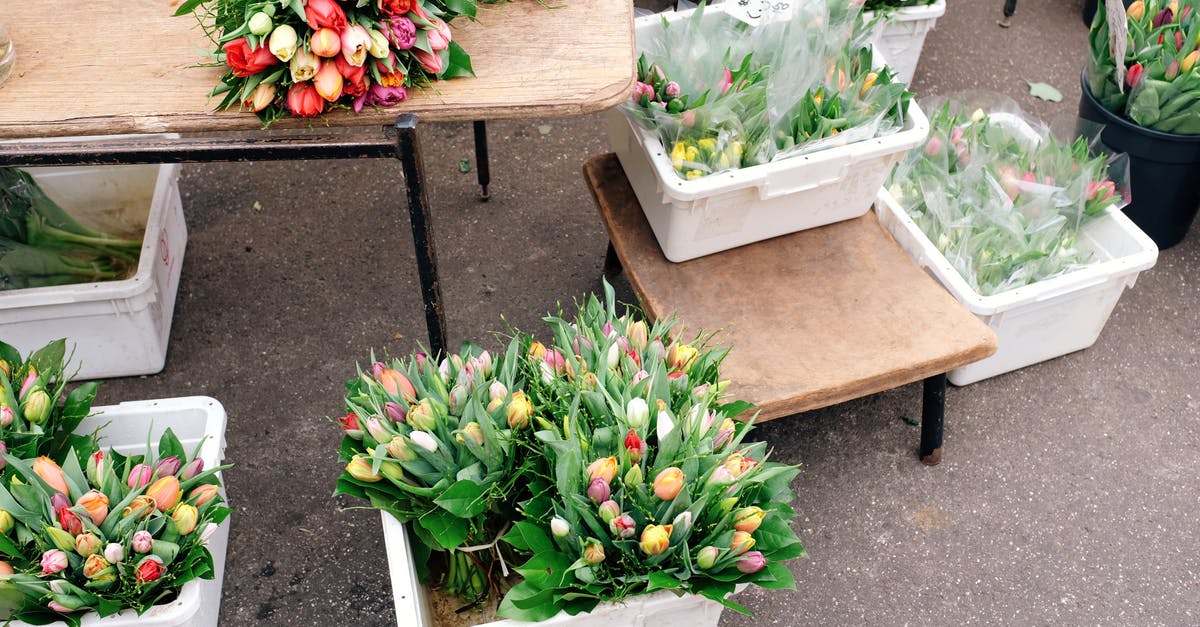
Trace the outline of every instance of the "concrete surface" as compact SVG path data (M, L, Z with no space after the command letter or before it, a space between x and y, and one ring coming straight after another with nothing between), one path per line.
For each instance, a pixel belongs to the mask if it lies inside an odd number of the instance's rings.
M803 464L796 524L812 558L793 562L797 592L748 591L737 598L757 614L753 620L726 613L723 624L1194 624L1200 621L1200 481L1200 397L1197 331L1200 327L1200 234L1194 232L1124 295L1097 345L1085 351L949 392L944 463L926 468L916 461L919 384L762 426L781 460ZM222 625L395 625L378 513L330 496L340 467L335 458L340 431L325 418L340 414L342 384L372 349L407 352L426 336L406 214L398 209L398 165L383 160L185 166L182 186L190 234L166 369L160 375L109 381L101 387L99 402L204 394L219 398L229 413L227 460L237 466L226 474L234 515L221 612ZM584 159L607 149L603 119L505 121L491 125L493 200L476 202L474 174L459 173L459 159L471 157L470 125L427 126L423 134L451 344L499 328L501 316L520 327L533 327L541 314L597 287L607 240L578 170ZM914 88L922 95L975 87L1001 91L1044 118L1074 115L1086 42L1079 2L1022 1L1010 29L997 28L1001 0L953 1L929 39ZM1062 103L1034 101L1025 80L1050 82L1065 94Z

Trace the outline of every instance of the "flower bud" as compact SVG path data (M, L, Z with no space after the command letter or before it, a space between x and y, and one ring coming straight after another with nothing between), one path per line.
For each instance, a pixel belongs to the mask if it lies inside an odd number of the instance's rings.
M734 522L733 526L735 530L748 533L752 533L758 529L767 512L756 506L751 506L737 510L734 514Z
M644 370L638 370L631 379L631 385L635 385L649 377L649 373Z
M651 524L646 526L643 530L640 539L639 545L642 551L648 555L653 556L661 554L665 552L669 546L670 536L672 531L670 525L655 525Z
M589 539L586 543L584 548L583 555L585 561L590 564L598 564L604 561L605 557L605 553L602 544L597 540L593 539Z
M630 429L628 432L624 441L624 445L627 451L632 464L639 464L647 449L646 443L638 435L634 429Z
M657 474L653 482L653 488L656 496L663 500L673 500L679 493L682 489L685 477L681 469L674 467L668 467Z
M337 31L330 28L319 28L310 35L309 44L309 48L317 57L332 58L341 53L342 48L341 43L341 39Z
M359 455L355 455L346 466L345 469L350 476L359 481L372 483L380 481L382 477L373 471L371 462Z
M751 534L743 531L735 531L731 543L730 549L732 554L740 556L755 546L755 540Z
M159 477L163 477L177 475L182 467L182 461L176 456L171 456L160 460L153 466L153 473Z
M719 553L719 548L710 545L703 548L698 552L695 558L695 562L700 569L705 570L711 569L715 563Z
M453 387L450 392L448 405L451 412L456 414L460 412L470 396L466 385L458 384Z
M646 401L640 397L634 397L627 402L626 411L626 420L631 428L639 430L644 428L648 421L649 410Z
M320 64L320 60L316 55L309 51L302 48L294 48L289 67L291 76L294 83L299 83L310 80L315 76Z
M200 507L214 499L219 493L219 487L214 484L203 484L194 488L189 494L189 502L198 507Z
M6 404L0 403L0 426L7 427L11 425L15 417L13 410Z
M640 466L635 464L627 471L624 477L624 484L628 487L632 487L643 484L644 479L643 473Z
M36 389L28 394L21 403L21 409L23 417L32 424L39 425L45 423L49 416L51 409L50 397L44 389Z
M482 445L484 441L484 437L480 424L473 421L463 427L462 432L464 436L469 438L477 444Z
M297 52L298 44L298 34L292 26L285 24L281 24L272 31L268 41L268 48L273 55L282 62L287 62L291 61Z
M1200 50L1193 50L1192 52L1185 56L1180 65L1180 70L1185 73L1190 71L1196 64L1199 59L1200 61Z
M737 568L742 572L746 574L753 574L762 570L766 564L765 558L761 552L757 551L749 551L740 558L737 563Z
M1180 73L1181 65L1178 60L1172 60L1167 66L1164 73L1165 80L1170 81L1177 77Z
M162 477L153 482L147 489L145 494L154 500L156 508L162 512L167 512L178 503L181 495L180 484L178 478L172 475L170 476Z
M370 416L366 422L366 430L376 442L385 442L389 441L391 435L384 427L379 417L375 416Z
M376 59L384 59L388 58L390 49L386 36L382 32L372 29L368 29L368 33L371 40L369 54Z
M528 426L530 418L533 412L532 404L521 390L512 393L512 398L507 407L507 423L510 428L517 429L522 429Z
M3 376L5 378L11 378L12 372L12 368L10 364L4 359L0 359L0 376Z
M438 444L435 438L430 433L423 431L414 431L409 434L409 438L412 443L432 453L438 451Z
M68 489L64 473L57 463L47 456L42 456L35 459L33 463L34 473L53 489L63 494L68 494Z
M98 490L93 489L86 493L78 499L76 505L84 508L87 512L89 517L94 525L98 526L102 525L108 514L109 510L109 500L107 496Z
M713 445L714 450L719 450L731 441L736 429L736 425L732 419L726 417L718 428L718 432Z
M106 459L104 453L98 450L89 456L86 466L86 474L87 478L92 485L99 486L103 485L104 472L106 465Z
M272 32L273 23L270 16L260 11L252 14L247 24L251 33L255 35L262 36Z
M51 549L43 553L40 562L42 569L42 574L49 575L56 574L67 568L68 564L67 554L63 551L58 549Z
M530 344L527 352L528 356L534 359L541 360L545 354L546 350L545 346L539 342L535 341Z
M204 462L202 458L196 457L185 465L179 475L182 480L185 481L192 479L204 471Z
M187 503L180 503L170 515L175 524L176 529L181 536L189 535L195 528L197 524L199 516L197 508Z
M138 583L149 583L158 580L165 570L162 558L155 555L148 555L140 561L135 570L135 581Z
M508 396L508 389L499 381L493 381L489 386L489 398L494 401L498 399L502 400Z
M104 543L99 537L90 532L84 532L75 537L75 552L84 557L87 557L99 553L103 547Z
M15 570L13 568L9 563L4 561L0 561L0 578L15 574Z
M137 497L126 506L122 512L122 518L130 517L141 518L150 516L156 509L156 501L152 498L146 495L142 495Z
M404 423L407 415L407 410L400 405L391 401L387 401L384 405L385 412L389 419L394 423Z
M1135 63L1129 67L1126 76L1126 82L1130 88L1134 88L1139 84L1144 71L1143 66L1139 63Z
M672 529L685 535L689 533L692 527L693 517L691 512L686 510L676 515L672 522Z
M399 396L408 402L412 402L416 400L416 392L414 387L407 377L397 370L384 368L377 378L380 383L389 394L393 396Z
M551 533L558 538L565 538L570 532L570 524L565 520L557 516L551 519L550 525Z
M436 411L430 399L426 398L410 408L407 416L408 424L417 430L430 431L436 427L437 422L436 415Z
M622 539L631 539L636 533L636 522L628 513L624 513L609 521L609 528L612 534Z
M1126 14L1128 19L1137 21L1143 19L1145 12L1145 5L1143 0L1137 0L1126 8Z
M108 543L103 552L105 559L114 564L119 563L124 559L124 550L121 544L115 543Z
M504 403L504 398L495 398L491 399L486 407L486 411L490 414L494 412L501 407Z
M140 530L134 533L132 537L131 544L135 553L147 553L153 549L153 537L148 531Z
M598 510L599 516L603 522L608 523L621 515L620 506L614 501L610 500L606 500L600 504Z
M609 499L611 492L609 485L603 478L595 478L589 484L587 490L588 497L594 502L598 504Z
M91 579L105 569L112 565L102 555L97 552L89 554L83 565L83 575L87 578Z
M6 534L11 531L15 524L15 521L11 514L6 510L0 509L0 534Z
M153 473L150 467L144 464L137 464L131 469L125 483L132 489L137 489L145 486L149 484Z
M390 480L394 483L404 481L404 474L403 469L398 462L390 461L382 461L380 468L380 474Z
M45 529L46 535L48 535L53 545L60 550L64 552L71 552L75 550L75 537L68 532L58 527L48 526Z
M243 106L253 112L259 112L265 109L275 101L277 94L277 87L272 83L263 82L258 85L251 94L249 99L244 102Z
M386 450L389 456L400 461L412 461L417 458L417 454L409 448L408 441L402 436L396 435L387 443Z
M630 324L626 331L626 336L631 347L635 350L640 352L646 348L648 341L648 328L645 321L639 320Z
M594 461L587 467L587 471L591 479L603 478L606 483L612 483L618 469L618 463L616 457L609 457L601 458Z
M697 356L697 350L693 347L687 344L680 344L676 343L671 346L667 353L666 360L669 367L674 370L679 371L686 371Z

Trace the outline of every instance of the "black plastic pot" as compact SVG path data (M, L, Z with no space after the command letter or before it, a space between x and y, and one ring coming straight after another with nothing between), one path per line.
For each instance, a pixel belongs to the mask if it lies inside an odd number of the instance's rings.
M1083 75L1079 114L1080 118L1105 125L1101 137L1102 143L1111 150L1129 154L1132 202L1123 209L1127 216L1145 232L1163 250L1181 242L1200 209L1200 135L1181 135L1161 132L1141 127L1101 106L1093 97Z

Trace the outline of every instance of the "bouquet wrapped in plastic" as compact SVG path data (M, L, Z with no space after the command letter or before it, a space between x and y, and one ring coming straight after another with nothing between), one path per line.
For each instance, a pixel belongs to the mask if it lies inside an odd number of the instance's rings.
M798 3L780 11L748 18L740 3L729 3L664 18L660 32L639 38L638 83L623 111L657 134L681 178L694 179L724 170L748 167L894 132L902 127L910 95L888 67L877 65L869 43L870 33L860 21L859 5L849 0Z
M1101 105L1112 112L1124 115L1140 126L1164 132L1187 135L1200 134L1200 25L1200 0L1136 0L1125 10L1125 23L1128 33L1124 40L1125 50L1123 58L1117 59L1113 38L1105 3L1100 1L1090 34L1091 53L1086 70L1088 89Z
M981 103L974 99L931 101L931 133L925 145L910 152L893 172L887 186L894 197L973 289L985 296L1066 273L1090 262L1090 254L1078 246L1078 229L1089 220L1129 203L1127 161L1124 155L1113 157L1093 153L1091 143L1083 137L1071 142L1058 142L1042 124L1024 117L1016 105L999 97L984 97L991 102Z

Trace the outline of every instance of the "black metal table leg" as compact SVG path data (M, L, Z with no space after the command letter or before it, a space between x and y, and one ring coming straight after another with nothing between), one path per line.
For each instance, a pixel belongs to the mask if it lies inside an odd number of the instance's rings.
M944 373L924 379L923 388L923 400L919 456L922 462L927 465L937 465L941 461L943 437L943 428L947 377Z
M622 272L622 264L615 250L611 241L608 244L604 263L603 272L605 278L611 280Z
M397 156L401 161L407 192L416 259L421 286L431 353L435 355L443 354L446 346L445 323L429 206L424 177L424 169L417 132L417 117L412 114L401 114L397 119L395 126L397 130Z
M999 21L999 25L1006 28L1010 26L1011 22L1010 19L1015 13L1017 4L1017 0L1005 0L1002 19Z
M486 122L478 119L474 124L474 133L476 164L478 180L481 189L480 200L487 201L490 197L488 189L490 182L489 155L488 151Z

